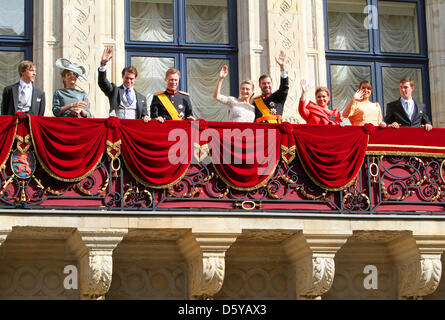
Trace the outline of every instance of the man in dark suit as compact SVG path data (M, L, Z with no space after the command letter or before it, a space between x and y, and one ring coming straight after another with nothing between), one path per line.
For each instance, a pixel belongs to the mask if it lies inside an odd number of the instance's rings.
M2 115L13 115L17 112L24 112L30 114L30 115L43 116L45 111L45 92L33 85L36 75L36 66L30 61L24 60L19 65L18 70L20 77L20 81L12 85L5 87L3 93L3 97L1 107L1 111Z
M137 78L137 69L132 66L124 68L122 72L123 85L118 87L113 83L109 82L106 77L106 65L112 58L112 47L106 47L101 60L101 66L99 69L98 83L100 88L109 99L110 107L110 116L115 116L121 119L143 119L144 123L150 121L147 108L146 97L138 92L134 88L134 84Z
M162 123L166 120L194 120L191 101L187 92L179 91L177 89L179 84L180 74L181 72L171 67L166 73L165 79L167 87L166 91L157 93L154 94L150 109L150 114L151 118L156 119Z
M411 78L407 77L400 80L400 88L401 98L387 104L385 122L393 128L397 129L401 126L414 127L424 126L426 131L430 131L433 129L431 122L426 113L426 109L425 104L419 102L413 99L412 94L414 90L414 82Z
M286 58L285 52L281 51L279 56L276 60L280 67L281 74L280 81L280 87L276 92L272 93L272 86L273 84L270 75L262 75L259 79L259 84L262 94L261 96L254 98L255 114L255 122L260 123L281 123L284 108L284 104L287 98L289 89L289 83L288 74L284 66Z

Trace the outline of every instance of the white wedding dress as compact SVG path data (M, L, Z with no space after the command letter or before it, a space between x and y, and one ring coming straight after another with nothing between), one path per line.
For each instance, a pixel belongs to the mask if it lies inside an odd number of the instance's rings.
M236 122L248 122L252 123L255 119L255 108L252 104L244 102L240 102L239 100L234 97L230 96L229 97L219 94L217 97L217 101L228 106L229 108L229 114L228 112L229 120L227 121Z

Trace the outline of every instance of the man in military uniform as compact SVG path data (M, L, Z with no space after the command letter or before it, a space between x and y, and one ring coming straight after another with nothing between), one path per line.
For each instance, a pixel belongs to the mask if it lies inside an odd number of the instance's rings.
M178 91L177 88L179 84L180 75L180 71L172 68L167 70L165 80L167 85L167 89L165 92L161 92L154 94L150 109L151 118L157 120L162 123L166 120L194 120L190 98L188 93L182 91Z
M286 101L289 89L289 84L288 73L285 69L285 65L286 55L284 51L280 51L280 56L276 60L280 68L281 73L280 86L276 92L272 93L272 80L270 75L262 75L259 80L259 86L263 95L254 98L255 114L255 123L281 123L284 106L285 101Z

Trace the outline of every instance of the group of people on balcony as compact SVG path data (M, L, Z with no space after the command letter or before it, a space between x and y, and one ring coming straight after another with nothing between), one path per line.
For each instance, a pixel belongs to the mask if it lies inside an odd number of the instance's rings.
M98 84L103 93L108 97L110 106L110 115L125 119L141 119L145 122L155 119L160 122L167 120L194 120L192 105L188 93L177 90L181 75L179 71L173 68L167 70L165 79L167 88L164 92L155 93L148 112L146 97L133 88L138 75L137 69L132 66L124 68L122 72L123 85L117 86L106 78L106 65L112 58L112 47L106 47L103 53L99 69ZM282 50L276 61L280 68L281 73L279 90L272 92L273 83L270 75L262 75L259 79L260 96L253 98L255 85L251 80L243 81L240 85L240 98L221 95L222 83L229 73L227 65L221 68L213 97L219 102L227 106L229 122L281 123L284 106L289 90L288 73L285 68L286 55ZM369 100L372 92L372 84L368 81L363 81L359 84L358 89L342 113L343 118L349 119L352 125L360 126L369 123L382 127L390 126L396 129L402 126L420 127L424 126L426 131L432 130L431 122L426 113L425 105L413 99L414 81L408 77L400 81L401 98L387 104L385 122L383 118L380 105ZM33 84L36 74L35 65L29 61L23 61L19 66L20 82L4 88L1 107L2 115L9 115L20 112L43 116L45 109L45 93ZM56 66L62 70L63 89L56 90L53 97L53 115L60 117L74 117L91 118L88 98L85 92L76 88L77 78L87 79L85 69L81 66L62 57L56 61ZM298 108L299 115L309 124L336 125L344 126L338 110L329 108L331 97L329 89L325 87L318 87L315 91L316 103L307 100L309 84L303 79L301 85L302 93Z

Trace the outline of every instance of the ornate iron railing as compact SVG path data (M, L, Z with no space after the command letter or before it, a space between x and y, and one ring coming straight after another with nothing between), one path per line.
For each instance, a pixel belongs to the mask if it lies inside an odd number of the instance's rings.
M403 156L399 157L370 155L366 157L361 169L352 185L341 191L327 191L315 185L303 169L297 156L289 165L283 161L278 164L275 173L265 186L251 191L238 191L225 184L218 176L212 164L199 163L191 165L184 178L172 187L163 189L151 189L137 182L123 166L116 168L116 160L112 163L105 153L99 166L86 178L78 183L61 182L53 178L36 164L36 169L30 177L24 179L12 171L13 153L6 167L1 170L0 179L0 209L28 209L85 210L108 214L112 213L151 214L164 212L187 213L193 212L216 213L232 212L241 214L245 212L258 213L312 214L407 215L445 215L445 183L444 166L445 160L429 157Z

